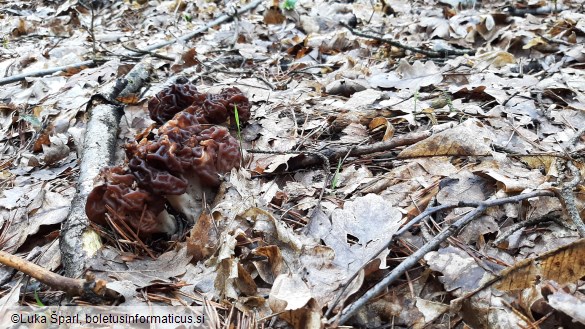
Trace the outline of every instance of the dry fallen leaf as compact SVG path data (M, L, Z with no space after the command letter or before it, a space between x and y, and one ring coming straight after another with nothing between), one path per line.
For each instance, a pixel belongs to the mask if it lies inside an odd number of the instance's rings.
M539 280L553 280L560 284L564 284L575 281L585 276L585 239L581 239L567 245L547 252L535 258L528 259L517 262L514 266L508 268L501 272L501 279L495 286L498 290L507 291L528 288L532 286Z
M404 149L398 156L400 158L407 158L437 156L483 156L492 154L492 150L490 144L493 139L493 134L480 121L471 119L458 126L439 133Z

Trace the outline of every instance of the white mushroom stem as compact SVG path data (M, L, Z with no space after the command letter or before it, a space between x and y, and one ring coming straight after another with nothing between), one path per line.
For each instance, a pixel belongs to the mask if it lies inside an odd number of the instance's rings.
M199 218L204 208L204 202L209 202L213 200L215 193L213 188L202 186L198 176L193 174L185 177L188 181L187 191L183 194L179 195L167 195L166 198L174 209L184 214L191 224L195 224Z
M171 215L165 210L163 210L157 217L157 221L160 223L161 227L161 231L168 234L170 236L171 236L176 233L177 233L177 226L175 218Z

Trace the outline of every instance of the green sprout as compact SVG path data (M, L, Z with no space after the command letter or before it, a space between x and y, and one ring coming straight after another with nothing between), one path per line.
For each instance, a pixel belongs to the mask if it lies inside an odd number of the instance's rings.
M44 307L45 306L40 299L38 295L38 291L36 289L34 292L34 297L37 304L37 306L42 307Z
M189 14L185 13L183 16L184 20L187 22L191 22L192 20L192 16Z
M283 5L283 9L288 10L293 10L296 4L297 0L285 0L285 1Z
M339 162L332 180L331 185L331 189L334 190L337 188L339 177L340 172L342 163L342 159L339 159Z
M416 113L417 111L417 104L419 97L419 92L417 89L414 94L414 109L413 113Z
M242 142L240 126L239 114L238 113L237 105L234 105L234 113L237 129L237 133L240 146L240 151L242 154Z

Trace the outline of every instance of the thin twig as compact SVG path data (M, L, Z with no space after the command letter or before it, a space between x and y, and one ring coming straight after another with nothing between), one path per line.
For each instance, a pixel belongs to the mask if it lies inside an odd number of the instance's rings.
M471 49L462 50L446 49L439 51L431 51L405 45L399 42L392 40L376 35L370 34L356 30L344 22L340 22L340 24L349 30L353 34L357 36L375 40L381 42L389 44L392 46L403 49L422 54L429 57L434 58L439 58L451 55L461 56L462 55L473 55L476 51Z
M559 193L559 197L564 205L568 215L571 220L576 227L581 237L584 238L585 236L585 224L581 218L579 211L576 205L575 198L573 193L573 189L578 185L581 180L580 172L578 168L574 165L572 161L567 161L566 163L567 167L570 171L573 177L570 181L562 183L562 187Z
M225 14L210 22L196 29L190 33L172 40L167 41L149 46L143 49L143 51L151 51L162 48L166 46L174 44L178 41L185 42L206 31L214 27L230 20L235 16L238 16L251 10L255 8L259 5L265 1L263 0L256 0L242 7L234 13L236 14Z
M517 231L523 228L536 225L541 223L548 222L554 222L560 226L567 227L568 225L559 220L560 216L560 211L554 211L550 213L543 216L535 217L521 221L510 226L499 236L490 244L497 246L501 244L505 240Z
M327 187L329 183L331 172L330 163L328 158L324 155L318 152L310 151L286 151L282 152L278 151L265 151L249 149L245 151L250 153L271 154L309 154L313 156L317 157L321 160L323 164L323 168L325 172L325 177L322 189L321 189L317 204L312 214L316 214L318 209L320 209L321 202L324 194L324 192Z
M78 63L42 70L30 72L14 75L0 79L0 85L3 85L23 80L29 77L37 77L49 75L54 73L59 72L67 71L73 69L79 69L85 67L92 67L99 63L95 60L89 60Z
M460 202L456 204L444 205L433 209L445 209L459 207L474 207L476 208L458 220L446 229L438 234L430 241L407 258L395 268L383 279L353 303L344 309L337 317L332 318L327 322L332 323L343 324L349 320L352 316L370 300L381 293L385 288L403 275L408 270L415 265L429 252L435 249L448 238L457 232L474 219L480 216L488 208L505 204L517 202L535 197L544 196L554 196L554 193L549 191L535 191L530 193L509 197L478 202ZM406 231L405 228L414 225L409 223L394 236L398 236ZM416 217L415 219L421 220L422 215L428 216L430 213L426 212ZM383 251L392 243L391 242L381 251Z
M174 61L175 59L171 57L163 55L158 54L152 51L146 51L135 48L122 43L122 47L127 50L143 55L150 55L153 57L165 60Z
M432 135L431 131L425 130L426 131L415 132L400 136L397 136L387 141L379 142L368 145L332 148L323 149L318 151L320 154L326 156L330 162L336 163L341 158L349 154L348 156L353 157L388 151L401 146L411 145L427 138ZM309 167L320 164L323 162L322 158L310 152L300 152L303 153L307 153L304 158L297 160L293 159L289 164L289 170L295 170Z

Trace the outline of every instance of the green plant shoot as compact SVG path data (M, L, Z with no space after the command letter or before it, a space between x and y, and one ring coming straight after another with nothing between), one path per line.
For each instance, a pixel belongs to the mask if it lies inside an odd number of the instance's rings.
M38 293L36 289L34 292L34 296L37 306L42 307L44 307L45 306L40 299L38 295Z
M337 167L333 178L331 184L331 189L334 190L337 188L338 181L339 177L339 175L342 163L342 159L339 159L339 162Z
M419 92L417 89L414 94L414 109L413 113L417 113L417 104L419 96Z
M297 0L285 0L285 1L283 5L283 9L288 10L293 10L296 4Z
M240 146L240 151L242 154L242 141L240 127L240 123L239 116L238 112L237 105L234 105L234 113L237 129L237 133Z

